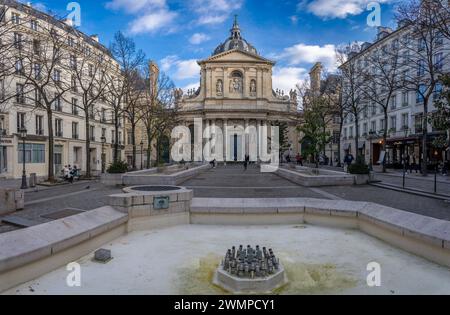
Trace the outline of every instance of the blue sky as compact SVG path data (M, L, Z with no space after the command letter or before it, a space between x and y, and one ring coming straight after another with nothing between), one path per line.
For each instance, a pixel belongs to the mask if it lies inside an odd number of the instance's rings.
M313 63L321 60L330 70L334 65L334 47L354 41L372 41L376 34L376 29L367 25L367 17L371 12L366 9L371 0L183 0L79 0L81 11L81 30L88 34L98 34L102 43L108 46L115 32L120 30L135 39L137 46L143 50L149 58L155 60L166 73L173 79L177 86L184 88L197 87L199 80L199 70L196 60L207 58L216 47L228 37L234 14L238 14L243 36L256 47L261 55L277 62L274 72L274 87L288 90L304 79ZM40 0L33 5L41 9L50 10L60 16L68 13L66 6L71 1L51 0ZM395 27L393 20L393 9L395 0L379 0L381 7L382 25Z

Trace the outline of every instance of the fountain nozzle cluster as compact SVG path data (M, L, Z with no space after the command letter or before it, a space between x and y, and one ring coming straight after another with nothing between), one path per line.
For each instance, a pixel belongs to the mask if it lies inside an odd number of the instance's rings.
M272 275L278 271L280 267L279 259L275 255L272 249L267 250L265 246L261 251L259 244L254 250L249 244L245 250L241 244L237 250L234 246L228 250L222 263L223 270L232 275L242 278L248 278L252 279L257 278L263 278Z

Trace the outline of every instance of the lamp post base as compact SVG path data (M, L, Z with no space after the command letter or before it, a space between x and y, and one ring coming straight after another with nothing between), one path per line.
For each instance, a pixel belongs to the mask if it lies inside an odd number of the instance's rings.
M28 188L27 184L27 180L26 175L22 175L22 180L21 189L26 189Z

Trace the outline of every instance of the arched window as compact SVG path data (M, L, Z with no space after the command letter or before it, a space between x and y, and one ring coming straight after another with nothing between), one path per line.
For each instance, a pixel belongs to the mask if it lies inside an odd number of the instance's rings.
M231 77L234 78L242 78L243 76L241 72L239 71L233 71Z

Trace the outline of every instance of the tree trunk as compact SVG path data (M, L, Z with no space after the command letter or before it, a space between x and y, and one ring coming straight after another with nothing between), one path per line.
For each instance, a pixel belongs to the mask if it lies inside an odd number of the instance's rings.
M86 160L86 169L85 173L88 180L91 176L91 157L90 146L91 142L90 127L90 121L89 110L85 110L85 136L86 140L85 140Z
M146 164L146 168L149 169L151 168L151 143L152 141L151 136L151 132L148 128L146 131L147 131L147 155L146 153L147 159Z
M382 172L385 173L387 172L386 167L386 157L387 151L386 153L387 144L388 126L388 114L387 107L385 107L384 110L384 117L385 121L384 123L383 142L383 151L385 152L385 156L383 161L382 162Z
M426 96L425 98L424 96L424 102L423 121L423 125L422 127L423 131L422 148L423 146L422 152L423 156L422 161L422 175L426 177L427 175L428 177L428 160L427 162L428 156L427 140L428 136L428 124L427 120L428 114L428 103L430 96Z
M116 111L115 114L115 127L114 125L115 130L115 134L114 153L114 163L117 163L119 160L119 116Z
M336 166L341 167L342 163L341 165L341 140L343 124L343 120L341 116L340 123L339 135L338 144L338 165Z
M136 157L137 153L136 146L136 123L134 122L132 122L131 127L132 127L131 131L132 149L133 150L132 155L132 166L135 171L137 169L136 164Z
M359 118L357 114L355 116L355 157L356 161L358 161L359 153Z
M55 181L54 170L54 144L53 123L52 110L47 110L48 126L48 146L49 144L48 151L48 180L49 182L53 182Z

